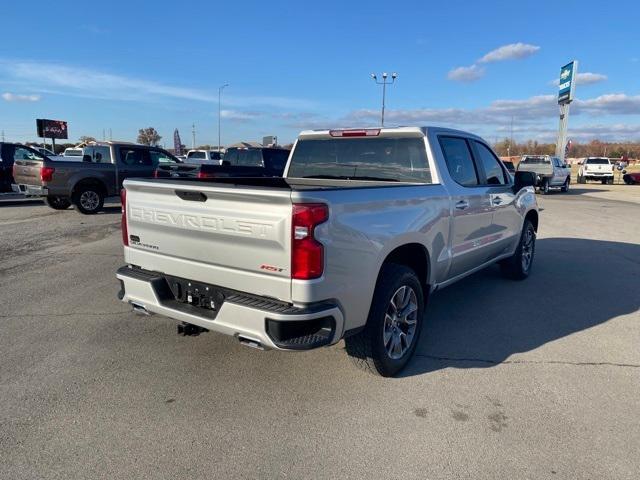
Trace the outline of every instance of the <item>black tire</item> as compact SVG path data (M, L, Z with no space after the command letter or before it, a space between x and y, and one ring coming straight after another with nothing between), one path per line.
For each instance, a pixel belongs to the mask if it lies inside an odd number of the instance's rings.
M549 179L545 179L547 178L543 179L542 183L540 187L540 192L544 195L548 195L550 192L550 186Z
M561 191L565 193L569 191L571 180L569 176L568 176L565 181L562 187L561 186Z
M101 210L104 204L104 199L105 197L103 188L97 184L89 184L85 185L82 185L75 190L73 198L73 203L79 212L86 215L95 214Z
M615 184L614 183L614 179L612 178L608 179L606 182L606 184L611 185Z
M71 206L71 202L69 198L65 197L57 196L53 196L52 195L45 197L44 201L46 205L55 210L66 210Z
M602 185L606 185L607 184L607 180L605 179L601 179L601 183Z
M629 185L633 185L634 183L634 182L631 176L627 174L623 176L623 181L624 179L625 184Z
M424 315L424 297L422 287L416 273L406 266L389 263L383 265L375 290L366 325L364 330L355 335L345 338L346 349L356 366L371 373L387 377L395 375L405 366L412 356L418 343ZM406 343L408 335L399 321L397 326L390 327L388 312L393 308L392 299L397 296L403 287L408 287L408 291L414 291L416 303L415 318L415 327L409 344ZM404 334L406 349L399 358L392 358L386 349L389 347L394 350L392 343L397 338L397 344L402 349L401 332ZM390 332L389 342L385 345L384 337L386 332ZM412 300L408 300L407 306L402 308L408 308ZM397 336L392 332L396 330L400 332Z
M585 184L586 182L585 178L582 176L578 176L577 183L580 184Z
M532 223L528 220L525 221L519 242L514 255L500 262L501 271L505 276L514 280L525 280L529 275L532 267L535 254L535 247L536 233ZM525 266L524 254L526 248L530 254ZM527 246L530 240L530 247Z

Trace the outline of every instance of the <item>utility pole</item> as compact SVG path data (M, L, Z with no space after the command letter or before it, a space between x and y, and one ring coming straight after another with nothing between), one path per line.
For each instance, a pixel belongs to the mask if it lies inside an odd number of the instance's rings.
M192 149L196 150L195 149L196 135L195 127L195 123L193 123L192 126Z
M382 81L379 81L375 73L371 73L371 77L378 85L382 85L383 94L382 95L381 125L384 128L385 105L386 101L386 86L394 83L398 75L395 71L392 73L390 82L388 79L388 75L385 71L382 74Z
M219 87L218 115L218 152L222 151L221 150L221 97L222 91L225 87L229 86L229 84L225 84Z
M109 128L109 141L112 141L112 130L113 129Z
M3 129L1 132L2 143L3 142L5 142L5 134Z

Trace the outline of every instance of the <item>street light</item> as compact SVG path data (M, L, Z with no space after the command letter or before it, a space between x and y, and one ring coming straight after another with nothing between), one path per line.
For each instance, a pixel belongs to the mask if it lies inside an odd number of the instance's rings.
M378 79L375 73L371 73L371 77L378 85L382 85L383 89L382 100L381 125L384 126L385 103L386 99L386 86L394 83L398 75L396 72L392 72L390 82L388 79L388 75L385 71L382 74L382 81L378 80Z
M229 84L225 84L219 87L218 115L218 153L220 153L221 149L221 97L222 91L225 87L229 86Z

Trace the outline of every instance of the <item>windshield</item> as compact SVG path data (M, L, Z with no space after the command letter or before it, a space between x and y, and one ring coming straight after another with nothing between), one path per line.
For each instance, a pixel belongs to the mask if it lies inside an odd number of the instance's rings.
M291 178L328 178L396 181L431 183L431 177L423 138L343 138L339 139L322 139L300 140L294 150L287 176Z
M520 163L527 164L549 164L551 163L549 158L548 157L540 156L528 156L523 158Z
M608 159L604 158L590 158L592 159L587 159L585 163L587 164L604 165L609 165L610 163Z
M187 158L192 159L207 159L206 152L202 151L193 151L188 153Z

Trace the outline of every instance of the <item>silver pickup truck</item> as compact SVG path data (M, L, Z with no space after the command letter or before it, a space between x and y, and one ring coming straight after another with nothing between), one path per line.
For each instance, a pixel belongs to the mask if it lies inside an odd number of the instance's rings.
M536 186L538 186L541 193L548 194L551 188L558 188L565 193L569 191L571 180L571 167L557 157L553 157L548 155L523 155L517 167L517 171L526 171L536 173Z
M236 337L241 344L261 349L302 350L333 344L344 338L347 351L360 366L384 376L396 375L413 354L421 332L427 295L498 261L506 275L519 280L528 277L534 257L538 214L534 191L535 173L517 172L514 181L488 145L476 135L448 129L403 127L399 128L302 131L289 157L284 178L166 179L124 181L122 229L126 265L116 272L122 286L118 297L142 314L156 313L181 321L177 331L189 336L209 329Z

